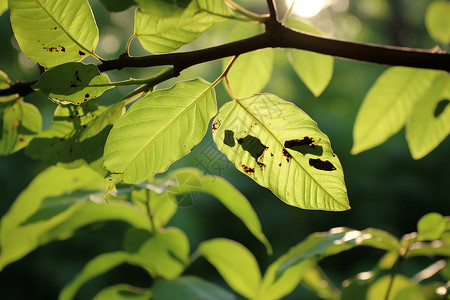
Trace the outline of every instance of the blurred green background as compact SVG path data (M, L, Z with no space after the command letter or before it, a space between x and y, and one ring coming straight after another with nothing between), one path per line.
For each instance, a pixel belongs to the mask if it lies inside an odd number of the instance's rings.
M173 165L170 169L188 166L197 167L208 173L222 176L234 184L251 202L261 220L264 232L274 247L274 254L268 257L264 248L245 228L240 222L217 201L203 194L194 207L180 209L170 224L179 227L189 235L192 252L201 241L215 237L227 237L242 243L256 255L262 270L290 248L312 233L340 226L362 229L373 227L388 231L398 237L415 230L418 219L426 213L434 211L448 216L450 212L448 186L450 182L450 140L446 139L436 150L421 160L413 160L408 150L403 130L379 147L355 156L350 154L353 124L359 105L376 78L388 67L335 59L335 71L330 85L319 98L315 98L298 78L285 57L283 49L277 49L275 66L272 80L264 90L293 102L310 115L330 138L334 152L339 156L344 169L351 210L344 212L307 211L288 206L246 176L238 172L215 147L209 131L205 138L192 152ZM6 267L0 274L0 299L55 299L62 287L70 281L89 259L101 253L120 249L123 235L129 225L118 222L109 222L85 228L69 240L51 243L38 249L23 259ZM433 41L428 37L424 24L424 14L430 0L329 0L327 8L309 21L329 35L339 38L357 41L426 48L434 47ZM48 166L25 156L23 150L13 155L0 158L0 216L5 214L17 196L39 172ZM98 0L91 0L91 4L100 30L100 41L96 53L105 58L114 58L124 52L126 42L133 32L133 8L120 13L109 14ZM13 37L7 11L0 18L0 69L7 73L12 81L37 79L40 70L21 53ZM358 248L324 260L321 265L337 285L357 273L371 269L383 252L366 248ZM126 282L139 286L148 286L152 282L145 272L131 266L122 266L86 284L78 295L78 299L89 299L102 287L116 283ZM227 31L240 23L227 21L216 25L195 42L180 50L198 49L225 42ZM171 86L175 81L201 77L211 82L221 73L221 61L196 66L187 70L178 78L164 83L162 87ZM203 259L198 259L185 274L194 274L226 286L216 271ZM24 99L39 107L44 118L44 128L49 126L56 105L41 95L33 94ZM113 81L132 77L149 77L161 69L125 70L107 73ZM421 258L408 260L399 271L411 276L429 264L431 260ZM130 90L121 88L107 91L100 99L100 104L110 105ZM311 292L299 287L287 299L318 299ZM253 1L237 1L256 12L265 12L265 0ZM230 98L221 84L216 89L219 107ZM131 55L145 55L138 42L134 40L131 46ZM285 11L284 1L279 1L279 12Z

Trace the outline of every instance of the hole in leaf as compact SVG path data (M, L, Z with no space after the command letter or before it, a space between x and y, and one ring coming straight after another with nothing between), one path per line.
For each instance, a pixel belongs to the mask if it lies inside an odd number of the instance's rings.
M282 152L283 154L286 158L287 162L289 162L292 157L289 152L285 149L284 148Z
M245 151L249 152L251 156L257 160L263 153L268 147L267 147L261 143L260 139L250 135L247 135L246 137L238 139L238 142L242 147Z
M332 163L330 161L326 160L324 161L320 159L316 159L310 158L309 161L309 165L319 170L327 171L331 171L336 170L336 169Z
M438 102L434 111L434 117L437 118L443 113L447 106L450 102L450 100L446 99L444 99Z
M235 145L234 132L230 130L225 130L225 134L223 143L226 145L230 147L234 147Z
M245 173L249 174L254 173L255 169L254 171L254 168L251 168L243 164L242 167Z
M317 156L321 156L323 154L323 150L322 146L319 146L318 143L320 140L320 138L316 139L308 136L305 136L304 138L300 140L300 139L289 140L285 141L284 146L285 147L293 150L299 152L304 155L308 154L312 154Z
M82 56L86 55L86 53L80 50L78 52L80 56Z

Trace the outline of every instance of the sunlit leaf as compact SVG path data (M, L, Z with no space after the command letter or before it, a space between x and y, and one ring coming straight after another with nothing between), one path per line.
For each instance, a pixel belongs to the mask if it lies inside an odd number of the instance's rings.
M234 92L239 99L261 91L267 84L271 78L274 61L274 49L268 48L240 55L232 67L227 76L230 84ZM248 23L239 23L233 28L228 37L228 41L233 41L250 37L251 36L262 33L264 29L260 24ZM224 60L223 68L227 67L228 61Z
M8 8L8 1L6 0L0 0L0 17Z
M372 229L361 231L354 230L347 228L336 228L324 233L316 233L311 235L305 240L294 247L287 253L270 265L263 278L263 281L258 293L258 299L278 299L292 292L305 275L309 268L313 266L321 259L353 248L359 246L369 246L386 250L394 249L399 251L400 247L399 243L394 237L383 231Z
M72 61L79 61L88 55L93 53L99 39L98 30L91 9L87 0L72 1L68 0L8 0L11 17L11 24L18 43L23 52L32 60L44 66L49 67Z
M340 291L332 282L321 268L317 265L308 269L305 273L300 284L315 292L320 298L325 299L336 300L340 299Z
M389 300L424 300L426 299L421 292L418 285L410 279L402 275L398 274L395 277L392 283L392 286L390 286L391 276L387 275L379 279L372 284L368 290L367 295L367 300L380 300L384 299ZM405 290L413 288L413 293L407 291L407 294L403 294ZM386 296L389 289L389 296L387 299Z
M236 101L232 101L222 106L213 123L213 137L218 147L235 165L237 169L246 174L262 186L270 188L280 199L290 205L307 209L338 210L345 210L350 208L348 202L342 167L337 157L332 151L328 137L318 129L317 124L305 113L293 104L270 94L259 94Z
M141 9L137 9L135 15L135 34L144 48L148 51L155 54L162 53L169 53L193 41L214 24L224 19L224 18L216 14L209 13L200 7L197 1L192 1L179 17L157 17L150 15L144 13Z
M151 290L137 287L126 284L118 284L116 285L110 286L102 290L94 296L93 300L144 300L153 299L152 296Z
M159 280L153 287L153 299L158 300L184 300L188 299L205 300L233 300L237 298L231 293L225 290L216 284L194 276L182 276L172 280Z
M297 74L314 95L317 97L325 90L331 80L333 72L333 57L308 51L292 49L288 49L287 52L288 57L291 64ZM290 20L287 25L295 29L314 34L321 35L321 32L313 27L301 22Z
M27 146L32 139L41 131L42 127L42 117L38 109L32 104L21 101L18 101L19 109L21 113L21 120L17 129L18 135L17 142L13 150L14 153Z
M256 294L261 278L260 270L257 261L251 252L242 245L234 241L222 238L217 238L201 243L198 249L198 253L203 256L215 267L222 277L232 289L247 298L253 298Z
M421 98L413 107L406 124L406 136L411 154L415 159L419 159L427 155L433 150L450 134L450 75L447 73L443 73L435 79L432 85Z
M110 81L107 75L99 73L97 66L91 64L87 64L73 62L69 62L55 67L43 73L36 84L32 87L36 91L45 94L54 101L60 104L68 104L70 103L78 105L83 103L89 100L100 96L105 90L112 88Z
M229 210L241 220L255 237L265 245L268 253L272 254L272 247L262 231L261 224L255 212L250 203L243 194L238 191L233 185L221 177L209 175L204 175L202 171L192 168L182 168L168 174L167 178L171 178L174 184L169 190L168 196L175 194L189 194L201 192L209 194L213 196L218 200Z
M54 218L45 222L41 222L27 226L19 226L23 222L36 212L45 198L65 194L81 188L97 189L103 187L103 178L86 167L69 170L53 167L39 174L23 192L18 197L10 209L4 216L1 221L0 234L1 251L0 256L0 269L10 263L19 259L40 245L40 236L51 228L62 222L66 216L62 214L60 218Z
M20 102L12 102L0 103L0 155L7 155L13 152L15 146L18 140L19 133L18 129L22 118L20 107Z
M124 182L137 184L159 172L165 171L169 165L191 151L194 146L200 142L206 132L209 121L217 111L214 90L209 83L201 79L196 79L191 81L179 82L169 89L156 91L143 98L131 106L129 110L116 122L109 135L105 146L104 159L104 166L112 173L121 174Z
M39 134L31 141L26 150L26 154L36 159L39 159L51 164L59 164L68 167L77 167L84 163L92 164L101 158L103 153L103 148L108 134L114 123L123 112L124 100L108 108L104 107L98 107L96 102L93 100L78 106L68 105L62 106L58 106L51 126Z
M425 17L425 24L430 35L436 42L446 45L450 44L450 18L448 17L450 14L450 3L447 1L434 1L430 3L430 4L426 12Z
M176 17L180 16L192 0L135 0L144 13L149 15L155 17L163 18Z
M419 242L413 243L410 247L406 257L425 256L430 257L439 256L443 256L450 257L450 241L444 240L435 240L437 241L425 242Z
M429 213L420 218L417 225L418 229L417 233L419 238L423 240L435 240L440 238L444 232L446 228L446 224L445 220L441 214L437 213Z
M98 255L87 263L81 273L76 276L69 284L64 287L59 296L58 300L69 300L74 298L77 292L82 286L84 284L90 280L109 271L110 270L122 264L127 263L139 265L142 264L140 260L129 253L125 252L117 251ZM139 298L131 298L134 299L141 299ZM108 299L114 299L113 297Z
M358 112L353 130L353 135L354 143L351 152L356 154L381 144L401 129L409 116L414 105L430 87L434 79L439 73L438 71L400 67L392 67L382 74L368 92Z

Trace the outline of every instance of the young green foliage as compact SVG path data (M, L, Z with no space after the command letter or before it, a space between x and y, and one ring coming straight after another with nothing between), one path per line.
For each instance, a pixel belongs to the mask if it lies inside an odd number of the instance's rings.
M431 37L437 42L444 45L448 47L450 43L450 18L448 17L450 14L450 3L447 1L433 1L429 6L426 12L425 17L425 24Z

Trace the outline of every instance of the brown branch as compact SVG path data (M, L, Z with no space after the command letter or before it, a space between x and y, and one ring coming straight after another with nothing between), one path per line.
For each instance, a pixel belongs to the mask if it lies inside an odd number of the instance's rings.
M273 22L278 22L278 18L276 4L275 0L267 0L267 4L269 9L269 15Z
M176 72L180 72L192 66L199 64L266 48L289 48L305 50L337 57L359 61L394 66L400 66L450 71L450 53L436 53L431 50L407 48L403 47L385 46L373 44L352 42L328 38L297 31L283 26L279 23L267 22L265 33L246 39L209 48L194 51L136 57L123 55L116 59L104 61L98 67L101 72L126 68L138 68L168 65L172 65ZM0 90L0 96L18 93L24 96L33 91L30 83L18 82L8 89Z

